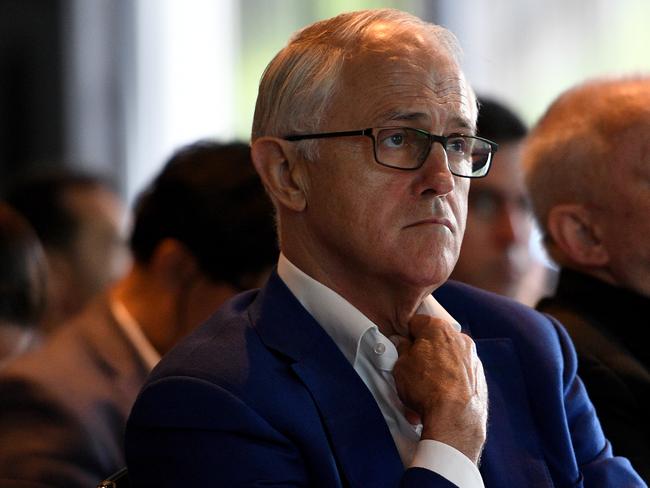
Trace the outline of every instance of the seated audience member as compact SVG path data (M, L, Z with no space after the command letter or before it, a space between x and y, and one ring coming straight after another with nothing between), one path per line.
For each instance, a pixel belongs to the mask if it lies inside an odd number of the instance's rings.
M252 165L249 145L199 142L177 152L138 200L135 211L135 221L130 243L135 258L133 268L112 287L95 299L78 315L52 335L43 347L14 361L0 375L0 487L25 486L90 487L125 465L122 440L127 416L138 391L152 367L177 341L209 316L224 300L255 283L268 274L278 256L272 206Z
M499 149L495 155L488 177L474 180L471 184L468 199L467 223L458 260L452 273L451 278L497 293L514 298L520 295L526 274L532 270L533 262L529 252L529 246L532 224L527 193L520 164L521 143L527 132L527 128L521 119L502 103L489 99L479 99L479 110L477 122L477 135L498 143Z
M21 354L38 342L37 324L44 310L46 297L47 266L43 249L34 231L25 219L7 204L0 202L0 368L13 358Z
M650 157L648 138L650 131L650 78L596 80L584 83L564 93L552 104L531 133L524 155L527 183L531 193L535 214L544 233L546 249L561 268L556 294L538 303L538 309L561 320L571 335L578 353L578 372L586 386L606 435L612 442L614 453L627 456L646 481L650 482L650 359L648 351L650 312Z
M125 240L126 211L117 195L106 182L97 177L68 170L31 176L18 182L8 190L7 200L17 210L25 216L35 230L45 249L49 268L48 293L47 307L42 319L41 328L44 332L49 333L81 310L90 299L127 271L130 259Z
M644 486L626 459L614 457L576 372L574 349L558 322L511 300L447 280L457 258L464 229L469 179L487 174L495 144L475 137L476 99L460 68L455 40L449 32L403 12L383 9L346 13L299 30L267 67L260 85L252 132L253 161L275 205L282 255L263 289L238 295L168 354L150 375L131 412L126 431L127 464L134 486L179 487L245 487L262 486L386 488L391 487L439 487Z

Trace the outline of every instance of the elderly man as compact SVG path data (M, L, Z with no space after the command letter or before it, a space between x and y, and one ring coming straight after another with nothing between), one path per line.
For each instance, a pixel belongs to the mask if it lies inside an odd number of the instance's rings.
M586 385L608 438L612 441L614 452L627 456L646 481L650 481L650 358L647 345L647 330L650 306L650 157L648 142L650 126L650 78L590 81L566 92L554 102L535 128L525 151L526 177L532 196L535 212L546 237L545 242L550 255L562 267L556 295L540 301L538 308L559 318L566 326L575 343L579 360L579 373Z
M626 459L613 458L574 368L574 355L567 337L556 323L514 303L455 284L439 289L440 304L430 294L448 278L458 254L464 228L469 178L486 175L495 144L475 137L476 100L459 67L454 39L446 30L392 9L347 13L300 30L268 66L260 86L253 128L252 158L276 207L282 256L264 288L237 296L170 354L151 375L131 413L126 436L127 462L135 486L261 486L360 487L540 486L618 483L642 486ZM487 388L490 392L490 421L487 425Z

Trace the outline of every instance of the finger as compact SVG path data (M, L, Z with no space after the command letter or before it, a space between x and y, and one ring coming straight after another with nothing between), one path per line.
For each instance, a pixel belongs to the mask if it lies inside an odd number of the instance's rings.
M456 330L450 323L445 320L427 315L415 314L409 322L409 332L412 338L417 338L425 336L430 336L431 334L436 332L436 329L443 329L447 328L456 332Z
M421 417L418 413L411 409L405 406L404 409L404 414L407 421L412 425L416 426L422 423Z
M434 318L427 315L420 314L416 314L409 320L408 325L408 329L410 334L412 338L421 337L423 330L424 330L432 326L429 322Z
M484 369L482 363L479 358L478 362L477 373L477 378L479 389L480 394L483 399L488 399L488 392L487 381L485 376Z
M411 341L405 337L398 335L391 335L389 338L396 348L399 356L401 356L409 350L411 345Z
M472 379L472 383L473 391L482 397L483 396L483 392L487 390L486 380L482 363L478 356L473 356L472 361L471 367Z
M472 338L468 335L464 333L460 332L455 337L455 341L462 349L467 359L468 360L473 362L478 357L475 343Z
M478 356L475 342L468 336L464 334L461 334L462 340L463 341L465 354L464 355L464 359L468 372L470 372L472 376L472 382L475 387L479 371L482 375L481 362Z

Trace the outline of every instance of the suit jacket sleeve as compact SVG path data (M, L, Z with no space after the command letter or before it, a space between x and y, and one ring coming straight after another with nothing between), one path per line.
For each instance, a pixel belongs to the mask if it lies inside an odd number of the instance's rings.
M136 486L176 487L181 486L189 488L211 486L246 487L267 486L283 487L344 486L338 474L334 460L321 457L319 464L332 464L331 469L325 470L332 479L312 479L313 474L320 470L308 464L314 460L308 453L310 446L299 446L233 394L214 384L197 378L179 377L168 377L151 384L142 392L132 412L127 429L126 452L131 482ZM402 482L401 487L452 488L453 484L426 469L407 470Z
M603 487L620 486L641 487L646 486L635 472L626 458L613 456L611 446L605 438L595 411L582 382L577 375L577 360L575 350L565 329L554 319L549 317L557 332L562 350L564 362L565 407L574 451L583 479L583 487Z

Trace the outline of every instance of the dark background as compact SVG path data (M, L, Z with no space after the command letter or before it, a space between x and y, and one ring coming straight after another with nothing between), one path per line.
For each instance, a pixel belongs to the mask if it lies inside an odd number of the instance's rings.
M0 191L19 173L59 164L63 158L65 134L63 96L62 4L61 0L0 0Z

